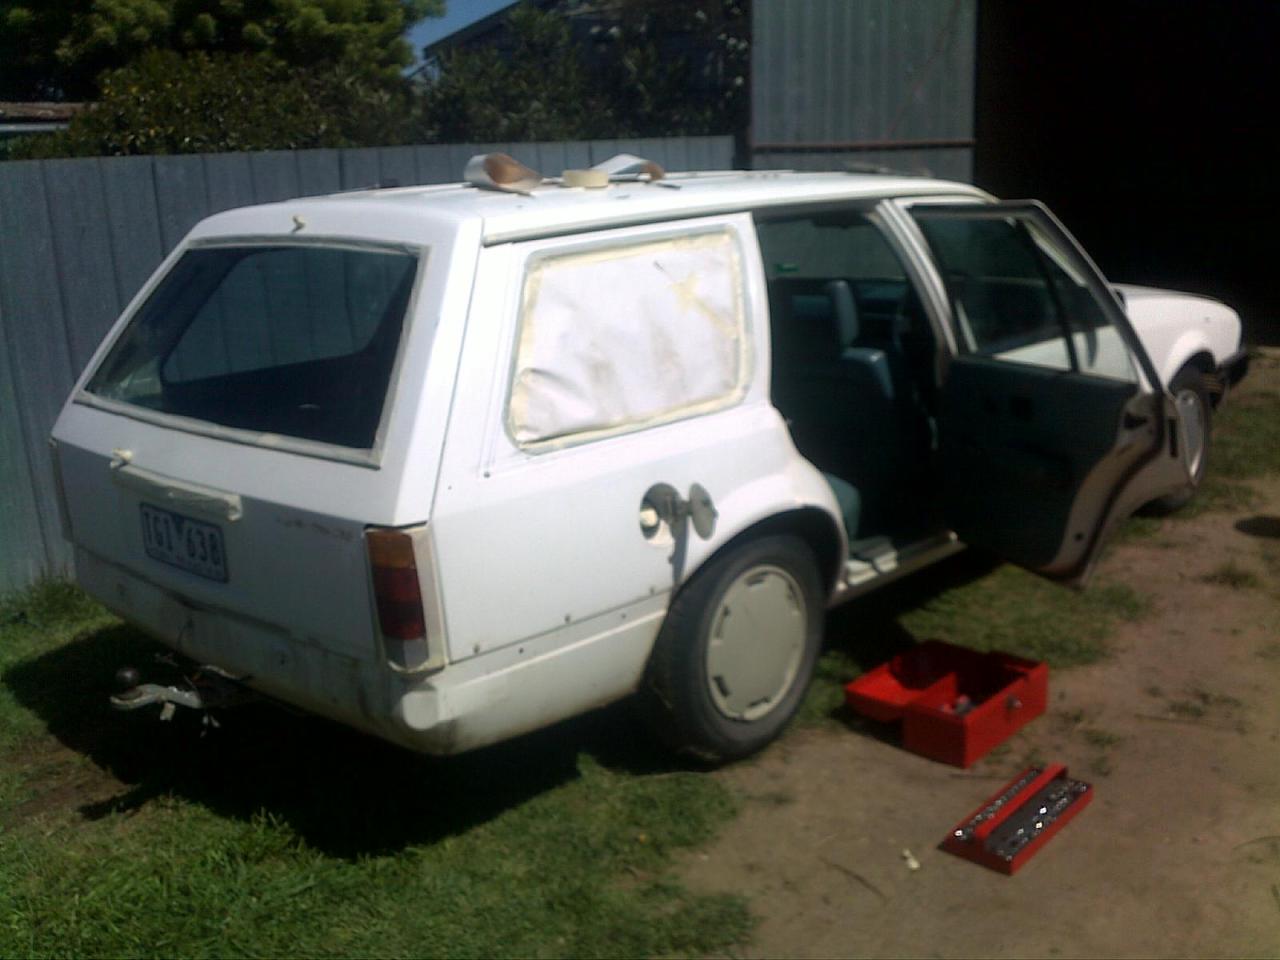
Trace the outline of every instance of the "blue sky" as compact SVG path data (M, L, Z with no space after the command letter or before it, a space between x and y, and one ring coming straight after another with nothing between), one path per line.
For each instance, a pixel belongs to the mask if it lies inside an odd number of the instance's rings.
M426 45L496 11L512 4L514 0L446 0L446 14L440 18L427 18L409 31L408 38L413 48L415 62L421 59L422 48Z

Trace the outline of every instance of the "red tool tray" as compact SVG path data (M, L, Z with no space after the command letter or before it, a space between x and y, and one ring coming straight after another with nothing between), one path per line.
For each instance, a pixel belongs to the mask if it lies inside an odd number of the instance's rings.
M997 652L981 653L939 641L925 641L846 685L846 703L854 710L880 722L903 721L903 746L918 754L963 768L971 765L1034 718L1044 713L1047 705L1048 665Z
M1042 768L1027 768L956 826L939 847L943 850L1009 875L1015 873L1059 830L1092 801L1093 790L1090 784L1068 778L1065 765L1057 764Z

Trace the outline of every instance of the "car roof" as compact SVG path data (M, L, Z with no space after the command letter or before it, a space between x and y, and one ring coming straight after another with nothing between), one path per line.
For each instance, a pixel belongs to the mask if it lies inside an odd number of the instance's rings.
M240 209L245 212L283 206L314 211L324 208L343 213L394 214L398 218L419 216L425 221L481 221L483 243L490 244L631 224L675 219L766 207L833 201L943 195L991 199L989 195L966 183L900 175L774 171L722 171L668 174L656 182L640 180L615 181L602 188L569 188L550 180L524 194L485 189L462 183L355 191ZM206 220L199 233L234 232L240 225L236 210Z

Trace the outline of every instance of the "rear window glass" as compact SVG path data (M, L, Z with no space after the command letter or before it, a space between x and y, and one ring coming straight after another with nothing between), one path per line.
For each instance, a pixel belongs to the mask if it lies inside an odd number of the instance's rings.
M416 272L417 256L401 251L294 245L195 248L183 255L144 303L90 380L87 390L98 397L229 427L363 449L373 446Z

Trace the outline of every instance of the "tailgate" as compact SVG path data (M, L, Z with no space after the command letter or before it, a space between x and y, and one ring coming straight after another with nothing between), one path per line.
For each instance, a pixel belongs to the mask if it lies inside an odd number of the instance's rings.
M390 503L384 475L369 468L228 442L150 424L73 403L65 410L55 433L71 538L76 544L101 559L120 566L191 603L247 617L302 640L363 660L376 656L377 647L363 534L364 524L379 521L379 504Z

